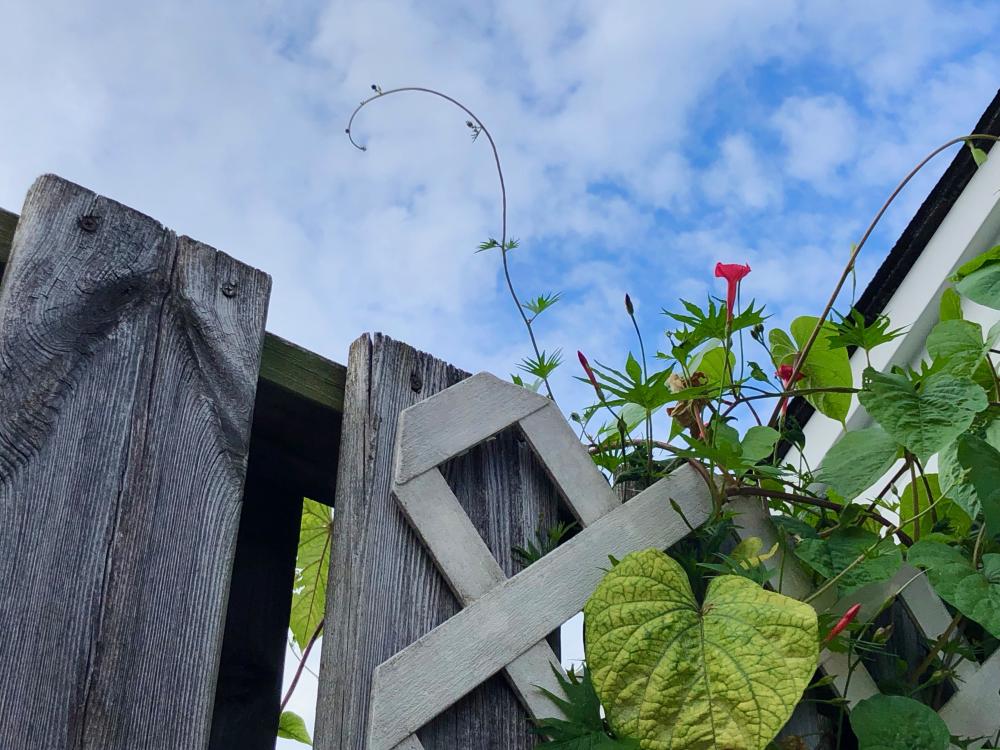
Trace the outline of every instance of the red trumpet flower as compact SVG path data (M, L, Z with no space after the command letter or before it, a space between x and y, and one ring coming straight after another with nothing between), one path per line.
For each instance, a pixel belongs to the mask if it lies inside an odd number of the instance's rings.
M828 643L843 631L855 618L858 614L861 608L861 603L852 605L828 633L823 642Z
M733 313L735 305L737 289L739 283L744 277L750 273L751 269L749 265L733 264L728 264L717 262L715 269L715 276L719 278L725 278L727 282L727 321L731 321L733 317Z

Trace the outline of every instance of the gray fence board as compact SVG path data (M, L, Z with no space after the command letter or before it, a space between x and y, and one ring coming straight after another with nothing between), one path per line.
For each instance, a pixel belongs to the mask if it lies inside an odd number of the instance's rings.
M349 359L327 611L327 635L324 639L315 746L319 750L362 750L365 735L372 674L375 667L453 615L459 607L390 493L398 415L403 409L463 379L468 375L412 348L379 335L361 338L353 345ZM534 537L541 516L547 524L557 516L558 497L526 441L511 430L446 465L445 476L482 537L508 577L519 570L510 549ZM498 750L526 750L535 744L524 710L504 678L497 675L418 732L426 750L453 750L457 748L494 748Z
M186 237L179 237L148 217L56 177L45 176L32 187L21 216L0 295L0 651L0 746L7 750L121 750L139 748L190 750L204 747L208 739L231 563L236 535L270 281L267 276Z

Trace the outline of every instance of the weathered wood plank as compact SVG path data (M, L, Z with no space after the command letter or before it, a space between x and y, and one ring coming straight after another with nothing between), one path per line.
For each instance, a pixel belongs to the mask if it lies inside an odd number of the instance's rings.
M458 700L479 683L504 668L554 628L580 611L604 575L609 554L618 557L649 547L668 548L688 534L689 528L701 525L711 515L711 497L702 479L694 470L685 466L608 514L516 576L503 582L413 644L378 666L372 684L369 750L390 750L445 707ZM684 519L669 504L674 499L684 511Z
M0 747L10 750L71 747L77 750L121 750L143 747L183 750L204 747L208 739L231 563L238 523L253 404L270 284L269 277L186 237L179 237L148 217L54 176L41 177L29 192L0 294L0 630Z
M498 433L513 422L545 408L550 403L547 399L524 388L494 388L499 379L488 373L482 373L419 403L402 415L398 434L408 436L405 441L396 441L396 481L402 483L466 451L470 445L475 445Z
M464 373L409 347L379 336L359 339L352 348L349 361L343 429L352 439L342 441L327 612L330 631L338 636L324 639L315 746L320 750L363 750L366 731L371 677L376 666L455 614L460 608L390 494L397 420L402 410L468 376ZM507 577L518 571L510 549L534 537L538 523L554 521L559 500L527 443L511 430L445 465L444 476ZM425 750L483 747L483 737L489 737L494 750L528 750L536 742L517 697L502 676L493 677L419 731Z
M275 385L311 404L338 412L343 409L343 394L346 371L345 367L273 334L267 333L265 340L260 376L261 380ZM6 264L18 219L16 214L0 209L0 274Z

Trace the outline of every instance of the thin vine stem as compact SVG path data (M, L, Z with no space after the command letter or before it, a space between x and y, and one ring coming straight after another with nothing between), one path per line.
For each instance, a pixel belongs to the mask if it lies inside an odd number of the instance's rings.
M983 139L995 142L1000 141L1000 136L985 134L970 134L949 140L932 151L913 167L890 194L877 213L855 246L845 267L832 293L807 340L795 359L789 381L794 382L844 286L854 269L856 261L861 251L888 209L912 178L937 155L954 145ZM768 424L774 424L780 415L780 403L772 414Z
M294 692L305 668L308 657L312 649L319 638L322 632L324 624L324 620L320 620L315 631L311 637L306 647L303 651L298 666L291 682L281 702L279 711L283 712Z
M541 352L529 319L515 289L510 272L507 256L508 251L507 238L507 217L508 205L505 179L497 146L491 133L479 117L460 101L442 92L427 87L400 87L384 91L373 85L376 94L362 101L351 114L345 131L352 145L362 151L367 151L367 147L355 141L352 128L355 119L361 110L373 101L395 94L407 92L415 92L433 95L450 103L464 112L478 130L474 130L475 137L480 132L487 137L492 152L499 181L501 197L501 231L500 248L504 277L511 297L526 328L537 361L541 363ZM555 398L547 375L540 374L548 396L555 403Z

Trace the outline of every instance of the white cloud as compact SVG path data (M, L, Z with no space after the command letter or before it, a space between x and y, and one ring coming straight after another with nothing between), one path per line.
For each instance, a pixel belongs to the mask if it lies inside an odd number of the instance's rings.
M571 359L578 348L608 360L632 345L620 298L631 291L652 338L663 324L656 311L681 295L694 300L719 289L711 275L715 260L750 261L746 292L798 312L824 292L858 228L877 207L882 192L929 144L969 127L996 89L997 55L985 46L1000 21L997 3L728 0L711 4L578 2L527 3L390 0L233 3L36 0L6 7L0 65L6 87L0 115L0 206L17 209L34 176L51 170L122 201L275 275L269 329L342 362L349 342L366 329L384 331L468 368L509 372L528 347L501 280L497 255L472 253L478 241L499 233L498 189L487 142L470 143L464 115L440 101L409 95L382 99L361 114L354 129L369 150L356 152L342 134L347 116L372 85L434 85L466 102L494 132L501 150L509 192L511 233L523 242L510 261L522 294L565 290L567 297L537 324L545 348L565 347L568 364L557 381L567 409L584 399ZM890 218L891 230L909 218L930 183L920 182ZM819 192L818 201L792 191Z
M750 139L744 134L735 134L725 138L721 144L719 158L705 174L703 186L707 195L717 203L725 203L729 209L736 211L747 210L759 210L780 204L782 192L778 174L774 169L768 170L759 157Z
M773 116L772 123L779 133L786 152L784 167L788 174L811 184L821 190L838 185L837 172L843 166L852 162L858 147L859 123L853 107L839 96L826 95L810 97L792 97L785 99Z

